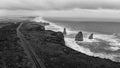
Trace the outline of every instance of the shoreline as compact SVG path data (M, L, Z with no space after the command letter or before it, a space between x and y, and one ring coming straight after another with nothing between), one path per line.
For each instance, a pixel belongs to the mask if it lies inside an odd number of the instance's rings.
M118 61L115 61L114 57L116 56L117 57L118 55L110 55L110 54L104 54L104 53L94 53L94 52L90 51L90 49L82 47L82 46L78 45L77 43L74 43L75 41L73 41L74 40L74 38L69 38L69 39L73 40L71 42L69 42L70 40L65 40L66 43L68 43L68 42L71 43L71 44L65 46L69 47L79 52L81 52L87 55L89 55L89 56L98 57L103 59L105 58L105 59L109 59L115 62L118 62ZM62 32L63 31L64 27L57 25L55 23L47 21L41 18L39 19L39 18L37 18L37 22L41 21L41 19L42 19L42 21L47 22L47 23L50 23L50 26L45 27L48 28L46 30L53 30L53 31L58 32L59 31ZM103 35L103 34L96 34L96 37L102 39L102 36L104 38L106 37L106 39L105 40L107 40L107 42L110 36L113 36L113 35ZM77 34L78 31L71 31L71 30L67 29L67 35L70 35L70 34ZM95 41L91 41L91 42L98 42L98 40ZM57 30L54 29L51 29L51 28L57 28ZM112 40L109 40L109 42L112 42ZM74 46L78 47L78 48L73 47ZM86 40L86 42L90 42ZM66 37L64 39L69 37ZM87 32L88 35L88 32ZM101 36L101 37L98 37ZM78 48L80 48L78 49ZM81 49L83 49L81 50ZM35 20L34 20L35 21ZM83 31L84 32L84 31ZM108 36L109 36L109 37ZM107 37L108 37L108 38ZM112 37L111 37L112 38ZM104 40L104 39L103 39ZM116 40L117 40L117 39ZM73 42L73 43L72 42ZM73 43L74 43L74 44ZM90 43L91 44L91 43ZM71 44L72 44L72 45ZM79 46L79 47L78 46ZM120 61L119 62L120 62Z
M91 67L89 68L97 68L95 67L100 68L115 68L119 67L120 64L118 62L114 62L108 59L102 59L97 57L89 56L85 54L74 50L66 46L64 42L61 41L63 40L57 40L61 38L64 40L61 34L61 32L59 33L60 32L55 32L51 30L44 30L40 31L36 29L37 27L32 28L32 30L28 31L30 30L26 30L27 28L26 27L29 27L27 26L25 27L24 28L26 28L26 29L22 29L24 30L21 32L25 32L22 34L25 34L27 38L25 39L28 39L33 48L35 48L35 52L36 52L38 56L42 56L39 58L43 59L43 60L46 65L46 67L53 68L75 68L77 66L79 68L88 68L89 64ZM57 36L60 35L59 37ZM27 36L28 34L28 38ZM61 44L62 43L64 44Z
M20 29L21 33L24 35L24 39L26 39L31 46L33 50L36 54L41 60L43 64L44 64L46 68L119 68L120 66L120 64L118 62L114 62L108 59L102 59L97 57L89 56L85 54L74 50L70 48L65 45L65 40L63 35L62 32L57 32L50 30L45 30L44 27L37 24L35 23L37 22L30 22L28 21L26 22L27 21L23 22L23 26ZM13 28L11 26L13 25L7 25L10 26L9 28L7 26L6 29L8 29ZM17 37L15 36L11 36L8 38L16 40L12 37ZM8 44L10 45L13 43ZM9 39L8 43L10 41ZM6 32L5 30L4 32ZM20 41L19 43L21 43ZM10 51L12 51L11 49ZM16 60L15 58L14 60ZM32 24L33 23L35 24Z

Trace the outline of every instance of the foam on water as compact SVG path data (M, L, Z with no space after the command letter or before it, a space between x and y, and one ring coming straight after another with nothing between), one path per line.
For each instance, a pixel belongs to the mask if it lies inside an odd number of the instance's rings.
M116 37L118 36L112 35L108 35L95 33L94 35L94 39L90 40L89 38L88 40L88 35L91 33L87 32L84 31L83 33L85 36L84 37L84 41L80 42L77 43L89 43L87 44L94 42L102 42L98 40L100 39L103 40L109 43L110 47L106 48L106 50L116 51L120 49L120 39L118 38ZM119 57L120 55L120 54L112 54L114 53L110 54L102 53L96 53L89 50L91 49L87 48L86 48L80 45L78 45L74 39L74 38L65 37L65 40L66 46L71 48L77 51L85 54L91 56L102 58L109 59L113 61L116 61L116 57ZM48 30L59 31L63 31L64 27L57 25L56 24L45 20L41 17L38 17L34 19L34 21L39 22L46 22L50 24L49 26L46 26L47 31ZM69 29L67 29L67 35L73 34L77 34L79 32L77 31L72 31ZM119 63L120 59L119 60L117 59Z
M94 37L95 38L101 39L110 43L108 44L112 46L116 46L120 47L120 39L118 38L116 37L118 36L111 35L107 35L99 34L95 34Z
M109 59L113 61L118 62L120 62L120 60L118 60L116 61L116 57L120 56L120 54L117 55L113 54L99 53L95 53L90 51L90 49L82 47L82 46L75 44L77 43L73 40L75 39L69 38L65 38L66 44L67 46L77 51L85 54L91 56L102 58Z
M48 30L52 30L58 32L56 31L61 31L62 32L64 28L64 27L56 25L56 24L49 21L44 20L42 17L37 17L32 21L41 22L46 22L50 24L49 26L46 26L47 31ZM78 31L72 31L69 29L67 29L68 34L78 33L76 32Z
M120 49L119 47L112 47L112 46L104 49L114 51L116 51Z

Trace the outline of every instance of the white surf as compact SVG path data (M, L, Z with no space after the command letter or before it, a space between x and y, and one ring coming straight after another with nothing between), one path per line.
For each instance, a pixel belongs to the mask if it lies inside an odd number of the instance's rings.
M82 43L88 45L88 47L90 43L92 46L92 43L97 43L96 46L98 44L99 46L99 43L103 43L103 41L109 45L110 46L103 49L113 52L112 51L114 52L115 51L118 53L113 54L115 53L98 52L100 53L96 52L92 52L89 48L87 48L82 45L78 45L74 39L73 37L74 37L78 32L79 31L72 31L69 29L67 29L67 34L65 38L65 40L66 46L71 48L77 51L85 54L91 56L102 58L109 59L113 61L120 62L120 59L116 59L119 58L120 58L120 53L117 52L120 48L120 39L118 38L116 37L118 36L112 35L108 35L95 33L94 35L94 39L90 40L89 38L88 40L88 35L91 33L83 31L84 37L84 41L80 42L77 43ZM61 31L62 32L64 28L64 27L57 25L55 23L44 20L42 17L38 17L34 19L34 21L39 22L46 22L50 24L50 25L45 27L47 31L48 30L52 30L58 32L56 31ZM75 35L72 37L69 36L73 36L71 35Z

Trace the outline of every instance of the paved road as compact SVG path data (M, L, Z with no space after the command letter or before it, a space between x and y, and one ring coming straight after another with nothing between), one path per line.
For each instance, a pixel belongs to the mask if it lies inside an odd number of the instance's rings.
M25 50L25 51L31 60L32 60L34 68L46 68L44 64L41 60L36 54L34 51L34 50L29 43L29 41L27 41L24 37L24 36L20 31L20 29L23 24L24 23L21 23L16 30L17 31L17 35L20 39L21 43L21 45Z

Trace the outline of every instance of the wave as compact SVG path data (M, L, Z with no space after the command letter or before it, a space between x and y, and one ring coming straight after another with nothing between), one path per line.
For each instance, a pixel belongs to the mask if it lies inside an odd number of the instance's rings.
M64 27L57 25L55 23L48 21L45 20L41 17L35 17L37 18L33 19L33 21L40 22L45 22L51 24L48 26L46 26L46 30L52 30L58 32L56 31L61 31L62 32L64 28ZM71 31L71 29L67 29L68 34L78 33L76 32L78 31Z
M120 40L117 36L113 35L105 35L101 34L97 34L93 37L96 38L101 39L109 43L109 45L113 46L117 46L120 47Z
M99 46L99 43L103 43L103 42L107 43L107 47L105 48L104 49L108 51L116 51L120 49L120 40L117 36L113 35L101 34L93 32L91 33L94 33L94 39L90 40L89 38L88 40L88 36L89 36L91 32L89 32L83 31L84 37L84 41L80 42L75 43L77 42L74 40L74 36L79 32L77 31L72 31L71 29L67 28L67 35L65 36L65 40L66 46L71 48L77 51L85 54L91 56L102 58L109 59L113 61L120 62L120 59L115 59L118 58L120 55L118 52L117 54L111 53L108 54L103 52L94 52L90 50L90 48L85 47L82 45L77 44L80 43L86 44L88 45L93 43L97 43L96 45L98 44ZM45 27L47 31L48 30L52 30L58 32L56 31L60 31L62 32L64 28L64 27L58 25L52 22L47 21L45 20L41 17L37 17L32 21L41 22L46 22L50 24L50 25ZM74 35L73 37L69 37L72 35Z
M67 46L77 51L85 54L91 56L102 58L109 59L113 61L117 61L115 59L115 57L118 57L118 55L110 54L101 53L97 53L91 52L89 48L85 48L79 45L77 45L75 41L73 40L75 39L69 38L65 38L66 44Z

